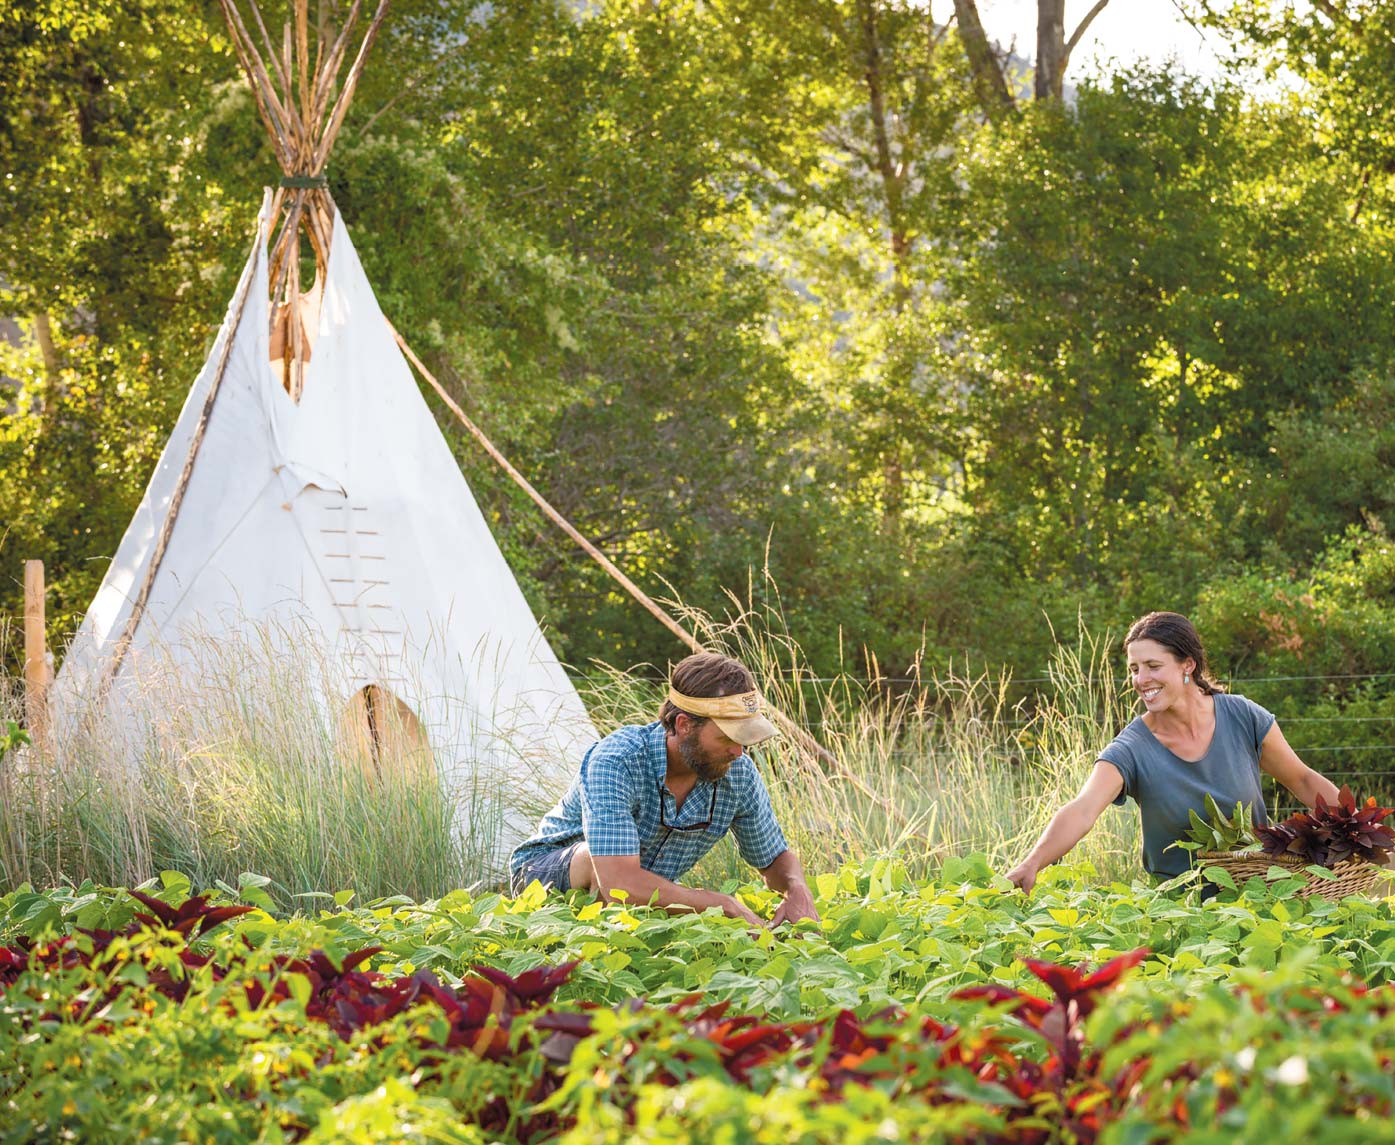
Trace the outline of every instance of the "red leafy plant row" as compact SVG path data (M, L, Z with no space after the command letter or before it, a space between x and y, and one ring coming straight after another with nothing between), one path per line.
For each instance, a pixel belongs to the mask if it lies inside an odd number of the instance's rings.
M1380 864L1385 862L1395 845L1395 830L1382 822L1394 809L1380 807L1372 796L1360 807L1349 787L1345 785L1339 791L1336 805L1329 805L1320 794L1312 811L1298 812L1277 824L1256 826L1255 831L1265 853L1272 857L1290 855L1309 863L1331 867L1348 860Z
M662 1010L632 1000L625 1008L645 1019L627 1030L607 1079L610 1101L627 1110L640 1083L676 1084L714 1067L733 1084L759 1089L773 1083L775 1070L798 1069L825 1101L838 1101L847 1085L877 1086L936 1105L971 1101L997 1117L993 1132L974 1131L974 1141L1029 1143L1071 1138L1086 1144L1138 1101L1150 1058L1139 1054L1111 1072L1103 1065L1103 1050L1087 1047L1083 1025L1106 992L1148 954L1141 948L1092 970L1024 959L1027 969L1051 991L1048 997L996 984L969 987L952 996L999 1005L1021 1025L1020 1031L967 1029L890 1010L865 1020L846 1010L827 1020L770 1023L694 997ZM345 1040L417 1005L433 1005L446 1019L444 1036L415 1034L424 1081L444 1052L464 1051L499 1062L537 1051L544 1063L527 1098L536 1107L565 1085L576 1046L598 1030L599 1007L588 1003L542 1011L578 963L538 968L517 976L478 966L455 990L425 971L393 979L358 967L382 948L368 947L335 962L318 950L304 958L271 956L258 977L237 970L248 1003L255 1008L291 997L290 974L301 975L309 984L306 1015L329 1025ZM25 969L99 967L105 950L118 937L134 938L145 927L163 927L191 940L252 907L212 907L202 895L176 908L138 892L131 892L146 907L124 931L81 931L88 939L0 948L0 990L11 988ZM508 1129L520 1141L554 1136L569 1125L563 1103L553 1100L524 1120L499 1097L486 1104L474 1119L486 1130ZM177 952L185 977L152 962L147 986L178 1001L187 996L193 971L204 971L216 982L233 972L186 945ZM1177 1088L1169 1118L1179 1126L1191 1125L1184 1091L1193 1067L1183 1067L1161 1083ZM1020 1052L1025 1031L1043 1043L1041 1059ZM513 1037L515 1021L525 1014L532 1037ZM1114 1034L1114 1045L1137 1032L1127 1026ZM1381 1015L1395 1014L1393 1000L1377 1007ZM109 997L128 987L119 983L107 987ZM1324 995L1323 1007L1340 1005Z
M899 1095L937 1104L965 1101L961 1078L972 1078L977 1101L1002 1117L1001 1133L974 1132L974 1141L1032 1143L1066 1139L1090 1142L1128 1104L1128 1096L1149 1064L1146 1058L1135 1061L1114 1077L1101 1076L1100 1055L1085 1053L1083 1024L1100 998L1149 953L1143 948L1110 961L1094 972L1025 959L1025 966L1051 989L1051 999L1002 986L976 986L959 991L951 997L1006 1003L1009 1011L1048 1045L1044 1062L1022 1056L1013 1049L1022 1039L1002 1031L969 1031L924 1016L918 1023L900 1011L887 1011L864 1021L846 1009L827 1022L766 1023L753 1016L729 1016L727 1003L706 1006L695 996L668 1010L679 1024L678 1037L660 1024L650 1034L672 1047L658 1063L645 1063L645 1038L627 1030L626 1049L608 1081L613 1094L617 1082L678 1084L693 1074L695 1065L714 1056L732 1082L757 1089L774 1066L794 1066L805 1074L808 1086L835 1102L848 1085L890 1087ZM552 1032L540 1049L548 1060L565 1064L580 1041L595 1032L594 1007L544 1014L533 1021L534 1028ZM1055 1127L1049 1131L1041 1126L1041 1113L1049 1108Z
M514 977L492 968L478 966L457 990L446 988L429 970L394 979L357 968L383 948L373 945L353 952L337 962L318 950L301 959L283 954L268 956L260 966L263 975L249 978L244 967L237 970L250 1008L273 1005L291 998L291 975L300 975L309 983L306 1017L326 1023L346 1041L358 1030L382 1023L421 1002L434 1002L449 1020L449 1032L439 1049L467 1049L482 1057L498 1057L507 1052L511 1025L515 1015L542 1006L569 977L577 962L538 968ZM148 929L162 927L191 941L206 934L216 925L254 910L249 906L209 906L208 896L196 896L176 908L140 891L129 891L150 913L138 912L123 931L77 929L90 941L80 944L69 936L37 945L21 938L19 947L0 947L0 989L8 989L27 968L59 969L92 968L104 964L107 950L117 938L131 939ZM193 971L205 971L217 983L233 972L214 962L213 956L183 946L176 955L186 973L181 975L157 963L147 967L147 987L181 1003L190 991ZM107 1002L129 985L117 980L110 985ZM94 1011L88 998L82 1002L83 1011Z
M376 1026L419 1005L434 1005L446 1019L444 1036L413 1035L425 1080L434 1061L446 1052L465 1051L493 1061L512 1057L511 1030L517 1016L542 1008L569 977L578 962L536 968L514 977L490 967L475 967L456 990L445 986L429 970L395 978L358 968L383 948L374 945L352 952L337 962L320 950L301 958L273 954L255 966L225 967L186 945L222 922L254 910L249 906L210 906L206 895L194 897L177 907L135 890L129 893L150 911L138 913L123 931L76 929L86 943L67 936L37 945L23 938L16 947L0 947L0 995L12 987L25 970L101 970L109 960L108 949L119 939L131 939L161 927L182 936L187 943L176 952L182 973L147 958L145 987L181 1003L189 993L195 972L204 972L215 984L233 974L251 1009L277 1005L292 997L292 975L300 975L309 985L304 1011L308 1019L325 1023L347 1042L359 1030ZM98 1012L132 985L112 976L96 1006L87 991L72 1002L70 1017ZM476 1120L486 1130L501 1130L512 1121L517 1133L519 1122L501 1097L486 1104ZM542 1114L523 1124L521 1137L555 1134L561 1126L556 1116ZM558 1078L549 1072L534 1086L530 1099L540 1101L557 1088ZM110 1032L110 1025L97 1020L90 1027L94 1033ZM386 1033L373 1040L380 1046L386 1043Z
M641 1083L680 1084L715 1060L731 1082L760 1091L794 1068L802 1071L806 1087L835 1102L849 1085L866 1086L933 1105L970 1102L994 1116L995 1124L976 1127L962 1141L997 1143L1095 1142L1112 1122L1146 1103L1153 1126L1171 1125L1183 1131L1212 1128L1207 1116L1223 1114L1241 1101L1233 1082L1220 1086L1215 1107L1194 1126L1188 1087L1201 1076L1201 1067L1188 1063L1151 1078L1153 1062L1148 1053L1133 1053L1121 1066L1106 1066L1107 1050L1143 1034L1154 1044L1179 1011L1115 1029L1107 1047L1088 1047L1084 1025L1107 992L1150 953L1143 947L1114 959L1094 970L1023 958L1023 965L1050 990L1047 997L996 983L963 988L950 997L998 1004L1046 1047L1044 1059L1021 1053L1022 1035L1002 1029L958 1028L927 1016L918 1021L895 1009L864 1020L845 1010L828 1022L767 1023L754 1016L731 1016L726 1003L704 1005L699 997L688 998L643 1030L625 1029L623 1047L602 1080L614 1103L626 1108L626 1090ZM569 1011L544 1013L533 1020L533 1028L551 1033L539 1048L546 1059L567 1064L581 1041L597 1031L597 1007L584 1005ZM1353 983L1351 997L1366 999L1378 1021L1395 1016L1395 989ZM1395 1116L1388 1096L1362 1094L1356 1103L1375 1119ZM1316 1004L1313 1014L1341 1011L1347 1004L1313 986L1302 993ZM1270 1007L1264 997L1246 988L1251 1004L1262 1012ZM1380 1070L1395 1068L1389 1054L1379 1055ZM1295 1010L1284 1015L1291 1022L1301 1017Z
M665 1010L652 1010L636 999L628 1007L653 1019L628 1033L611 1096L624 1107L640 1082L677 1084L711 1062L733 1083L752 1087L765 1069L784 1064L806 1072L827 1100L837 1100L845 1086L899 1082L906 1093L939 1102L963 1100L944 1090L944 1071L970 1074L1002 1108L1031 1118L1046 1096L1080 1140L1092 1139L1128 1090L1130 1078L1098 1079L1098 1056L1083 1053L1083 1025L1100 995L1148 953L1140 949L1089 973L1030 960L1027 965L1054 993L1052 1001L1004 987L974 987L956 996L1008 1003L1011 1012L1043 1037L1050 1049L1044 1063L1021 1057L1004 1033L966 1033L930 1018L915 1022L897 1011L862 1020L846 1009L827 1021L769 1023L748 1015L729 1015L729 1004L705 1005L695 996ZM445 987L428 970L395 979L358 968L381 948L368 946L335 963L319 950L302 959L279 955L265 960L262 976L237 972L249 1006L273 1005L291 997L290 974L308 980L307 1018L327 1023L345 1040L417 1005L434 1004L448 1019L444 1038L413 1037L427 1052L464 1051L500 1061L524 1050L510 1036L516 1017L544 1006L578 963L533 969L516 977L480 966L455 989ZM116 937L136 937L144 928L161 926L191 940L253 907L211 907L203 895L175 908L141 892L131 892L147 909L122 932L87 930L87 944L67 938L35 946L0 948L0 987L11 987L25 968L93 968ZM576 1045L596 1031L597 1007L583 1002L573 1009L531 1015L547 1064L528 1098L539 1104L562 1085ZM193 971L205 971L216 983L232 972L186 946L177 952L184 978L157 964L147 971L147 987L180 1002L186 997ZM555 1133L565 1125L550 1113L512 1127L520 1139ZM1033 1142L1047 1138L1010 1115L1003 1141ZM495 1102L477 1118L484 1128L501 1128L511 1112ZM641 1057L659 1063L656 1068L634 1068ZM127 986L118 981L108 987L109 999ZM662 1041L665 1049L654 1059L651 1046ZM1147 1061L1132 1064L1130 1074L1140 1073Z
M727 1004L707 1005L691 997L644 1030L625 1029L623 1049L603 1080L613 1102L626 1106L625 1088L642 1083L679 1084L715 1061L731 1082L760 1091L792 1067L803 1073L806 1087L835 1102L849 1085L869 1086L932 1105L971 1102L994 1116L997 1125L977 1127L965 1140L994 1143L1095 1142L1108 1125L1161 1091L1168 1095L1164 1114L1154 1115L1186 1131L1194 1126L1186 1089L1201 1073L1190 1063L1143 1084L1153 1064L1148 1054L1134 1054L1122 1066L1106 1067L1106 1050L1141 1032L1138 1023L1114 1031L1109 1047L1089 1048L1084 1025L1101 1000L1149 951L1140 948L1092 970L1025 958L1022 963L1051 991L1047 997L997 984L966 987L951 997L998 1004L1046 1047L1044 1058L1021 1052L1022 1035L1003 1029L962 1029L925 1016L918 1023L900 1011L888 1011L863 1021L847 1010L826 1022L767 1023L753 1016L730 1016ZM595 1006L545 1014L534 1019L533 1028L552 1032L540 1047L544 1058L566 1064L581 1041L597 1031ZM1395 1014L1395 994L1386 988L1373 1008L1378 1015ZM1314 988L1310 993L1326 1012L1342 1008L1342 1003ZM1219 1096L1217 1113L1234 1106L1241 1096L1233 1088ZM1393 1111L1387 1103L1371 1113L1388 1117ZM1161 1032L1161 1024L1146 1031L1154 1041ZM1358 983L1354 997L1371 993Z

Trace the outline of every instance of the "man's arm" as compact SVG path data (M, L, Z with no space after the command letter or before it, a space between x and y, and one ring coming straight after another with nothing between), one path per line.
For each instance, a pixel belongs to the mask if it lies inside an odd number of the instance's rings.
M805 879L800 861L792 850L786 849L769 865L760 871L768 887L784 895L784 900L773 917L770 925L774 927L783 922L795 922L805 919L818 920L819 916L814 904L812 893Z
M799 860L788 844L772 810L768 793L759 772L748 758L741 810L733 818L731 828L742 857L760 872L768 887L784 895L784 900L773 917L771 925L819 917Z
M573 876L572 887L595 890L603 899L613 900L613 891L624 891L631 903L645 904L652 901L673 912L701 911L713 906L720 907L727 916L741 919L755 926L764 925L756 915L732 896L713 891L682 886L642 868L638 854L618 856L591 856L588 849L583 856L580 852L585 848L578 848L578 854L573 860L573 874L585 874L584 870L577 872L580 859L589 864L593 881L588 886Z

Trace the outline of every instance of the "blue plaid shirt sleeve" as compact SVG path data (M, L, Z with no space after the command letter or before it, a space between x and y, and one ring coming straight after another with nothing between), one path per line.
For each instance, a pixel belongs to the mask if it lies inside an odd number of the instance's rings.
M741 809L731 822L731 830L743 859L758 870L766 868L787 849L788 845L771 807L768 792L758 771L752 763L748 772L750 785L741 798Z
M583 763L579 786L581 801L582 827L591 854L597 856L625 856L640 854L640 838L635 815L636 793L635 787L636 777L629 766L632 751L626 749L624 744L607 741L596 744Z

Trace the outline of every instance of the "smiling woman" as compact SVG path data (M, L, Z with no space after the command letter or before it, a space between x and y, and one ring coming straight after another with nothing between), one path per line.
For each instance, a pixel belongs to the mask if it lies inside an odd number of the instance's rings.
M1224 693L1208 676L1204 647L1195 628L1186 617L1170 612L1153 612L1134 622L1125 640L1130 681L1145 709L1100 751L1093 771L1077 796L1059 809L1030 853L1007 876L1024 891L1030 891L1040 870L1065 855L1091 829L1106 807L1133 798L1139 807L1143 833L1143 862L1148 873L1165 878L1183 873L1190 863L1187 853L1171 846L1186 836L1190 812L1204 813L1208 794L1220 805L1249 804L1257 817L1265 817L1259 772L1265 771L1311 808L1319 796L1332 803L1337 798L1336 786L1303 763L1284 738L1272 713L1243 697Z

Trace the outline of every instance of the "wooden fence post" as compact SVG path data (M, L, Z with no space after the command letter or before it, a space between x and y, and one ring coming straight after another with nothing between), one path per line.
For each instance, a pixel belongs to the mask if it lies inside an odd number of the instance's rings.
M25 662L24 667L26 724L31 740L42 751L47 751L50 727L48 705L49 671L46 653L44 565L41 560L26 560L24 571L25 599Z

